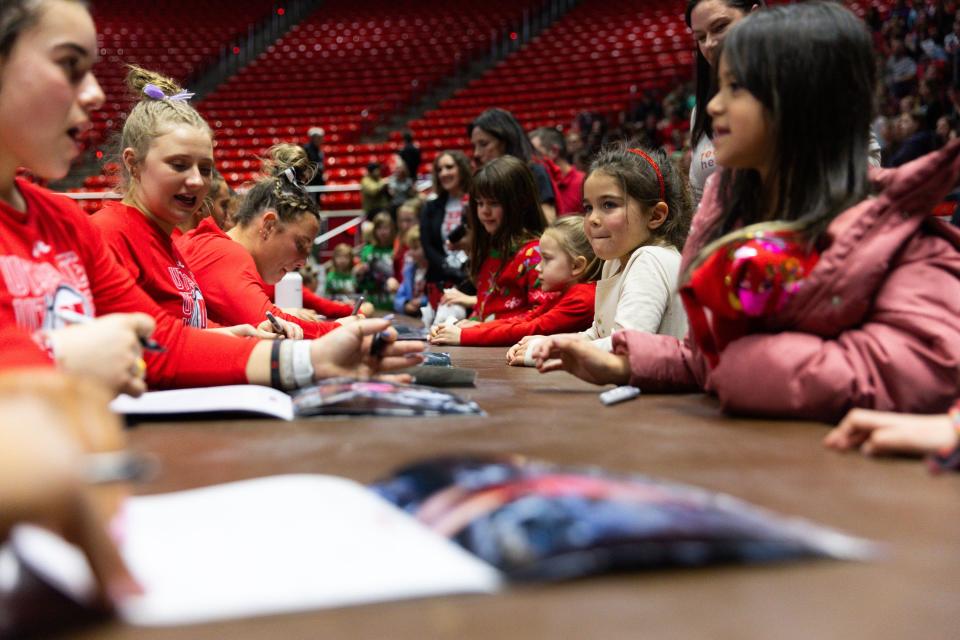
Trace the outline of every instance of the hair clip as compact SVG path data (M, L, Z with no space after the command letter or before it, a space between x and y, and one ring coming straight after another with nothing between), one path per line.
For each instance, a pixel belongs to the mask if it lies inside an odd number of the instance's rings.
M144 95L155 100L180 101L188 101L196 94L188 91L181 91L178 93L171 96L166 95L161 88L151 83L144 86L143 91Z

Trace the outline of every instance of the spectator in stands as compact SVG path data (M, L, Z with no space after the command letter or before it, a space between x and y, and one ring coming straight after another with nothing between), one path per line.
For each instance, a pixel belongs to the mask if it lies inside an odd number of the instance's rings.
M370 240L361 249L359 263L354 270L360 289L376 308L382 310L392 310L392 295L397 291L399 284L394 274L393 263L393 248L396 230L392 217L386 212L380 212L373 217L373 229Z
M418 196L407 200L397 209L397 231L394 243L394 273L399 282L402 283L407 249L406 236L409 230L418 225L423 202Z
M572 165L563 136L557 129L549 127L535 129L530 135L530 141L535 151L541 158L543 163L551 173L557 188L557 215L561 216L580 212L581 207L584 173Z
M894 39L892 46L892 53L885 64L886 76L886 84L891 93L898 99L910 94L916 85L917 67L916 63L908 53L902 39Z
M567 133L565 139L568 153L577 169L584 172L588 168L590 161L589 155L586 151L581 134L577 129L571 128Z
M353 270L354 266L354 258L353 249L349 244L339 243L334 247L332 256L326 276L323 295L339 298L351 297L358 293L359 289ZM371 304L368 312L372 313L373 309Z
M547 169L541 164L533 159L533 149L522 127L510 112L495 107L482 112L468 127L468 135L474 147L474 160L478 168L501 156L508 155L516 157L529 165L534 177L543 213L549 223L556 219L556 187Z
M403 133L404 145L398 154L406 166L408 174L412 180L416 181L418 175L421 162L421 152L419 148L415 146L412 132L408 130Z
M937 148L938 144L936 135L933 131L922 128L922 119L918 111L904 113L899 116L897 123L899 138L902 141L896 151L889 159L885 161L884 166L891 167L897 167L922 156Z
M394 312L414 317L421 317L421 308L429 304L426 294L426 272L428 266L421 242L419 227L415 225L407 230L402 239L406 257L403 267L402 282L394 298Z
M387 192L389 196L389 205L388 210L392 218L396 221L398 209L408 200L416 196L416 190L413 178L408 171L407 164L399 155L395 155L392 159L393 168L390 175L387 180Z
M688 0L685 15L686 24L692 30L696 45L695 106L691 114L691 129L690 144L692 151L690 166L690 184L695 206L700 201L706 180L717 169L714 156L712 119L707 111L706 106L716 93L715 71L721 46L728 30L750 12L764 5L763 0Z
M428 264L426 276L428 295L433 306L438 304L444 289L459 287L466 278L465 266L467 258L464 250L451 247L448 241L452 234L460 236L466 221L464 210L472 182L469 159L460 150L448 150L440 153L433 162L433 184L436 197L427 201L423 208L420 218L421 241Z
M381 166L379 162L371 162L367 165L366 173L360 180L362 209L368 221L377 212L388 208L390 201L387 180L381 177Z
M325 156L322 148L325 136L325 132L323 128L319 127L311 127L308 131L308 141L303 147L309 160L316 166L316 170L313 176L308 183L308 186L320 186L324 185L324 168ZM317 200L319 205L319 196Z

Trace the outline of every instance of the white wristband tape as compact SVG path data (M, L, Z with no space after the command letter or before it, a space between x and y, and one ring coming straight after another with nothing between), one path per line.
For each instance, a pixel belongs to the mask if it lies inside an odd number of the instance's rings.
M280 381L283 389L290 390L297 388L296 377L294 371L294 351L292 341L288 340L284 340L280 342L279 367Z
M300 340L298 341L293 341L293 373L296 384L298 388L309 386L314 382L315 369L312 363L311 354L311 348L312 342L309 340Z

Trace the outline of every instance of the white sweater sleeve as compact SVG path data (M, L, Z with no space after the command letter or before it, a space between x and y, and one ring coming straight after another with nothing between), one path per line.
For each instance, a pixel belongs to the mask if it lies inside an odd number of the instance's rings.
M660 247L645 247L640 249L624 275L624 286L617 307L614 324L614 332L629 329L657 334L677 281L679 266L679 253L675 260L672 254L678 252Z

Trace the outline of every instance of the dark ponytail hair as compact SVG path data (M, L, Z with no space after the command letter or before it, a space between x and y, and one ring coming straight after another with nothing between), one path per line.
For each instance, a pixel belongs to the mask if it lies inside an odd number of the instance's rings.
M522 126L510 112L497 108L491 108L481 113L467 128L467 138L471 136L474 129L478 127L491 136L503 143L506 155L513 156L529 163L533 154L533 148Z
M695 89L696 107L693 125L691 131L691 146L695 147L702 135L713 136L712 119L707 112L706 106L717 92L716 70L712 68L701 52L699 46L695 43L696 66L695 71ZM765 6L764 0L720 0L728 7L739 10L746 14L750 12L754 6ZM685 12L685 21L687 26L692 29L691 18L693 10L704 0L688 0Z
M295 222L304 214L311 214L319 219L319 211L316 203L303 187L313 176L316 168L306 155L304 148L290 144L280 144L270 148L262 160L263 172L266 177L258 181L245 195L239 209L233 217L237 226L246 227L267 211L275 211L282 223Z
M748 16L734 27L724 42L722 54L731 75L764 106L773 149L771 167L764 185L756 169L722 170L719 188L723 211L712 234L715 239L736 227L768 220L772 211L778 220L796 222L814 242L837 214L868 197L868 154L871 124L875 110L877 73L871 37L862 21L837 2L817 1L771 8Z
M646 207L651 207L662 201L668 206L668 215L664 223L650 232L652 237L681 250L687 237L694 208L686 177L681 175L662 148L653 149L630 143L619 142L602 148L588 170L586 179L595 173L606 175L617 181L626 197L637 201ZM630 149L644 153L656 163L663 180L663 197L661 197L660 181L652 165L641 155Z

